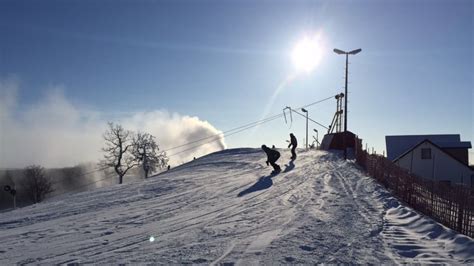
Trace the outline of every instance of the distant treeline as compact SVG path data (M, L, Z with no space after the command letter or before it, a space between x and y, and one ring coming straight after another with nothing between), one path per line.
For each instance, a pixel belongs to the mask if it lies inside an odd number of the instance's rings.
M105 170L97 171L97 165L93 163L88 164L83 164L72 167L56 168L44 169L44 177L51 183L51 191L45 194L44 200L57 196L70 194L89 190L100 187L116 184L116 175L109 170ZM35 203L35 198L32 194L31 187L27 184L32 182L27 176L26 169L0 169L0 210L9 209L13 207L13 198L10 192L4 190L5 186L16 189L16 204L17 208L26 206ZM132 170L127 176L127 182L142 179L141 169L137 169ZM43 199L38 200L42 201Z
M92 163L62 168L46 169L39 165L28 166L23 169L0 169L0 210L13 208L13 194L16 198L16 207L22 207L32 204L41 202L50 198L88 190L117 183L122 184L125 176L127 176L127 182L133 181L148 177L150 173L155 173L165 168L169 169L167 153L160 150L154 136L148 133L128 131L120 125L109 122L108 127L103 136L105 143L103 148L104 158L97 164Z

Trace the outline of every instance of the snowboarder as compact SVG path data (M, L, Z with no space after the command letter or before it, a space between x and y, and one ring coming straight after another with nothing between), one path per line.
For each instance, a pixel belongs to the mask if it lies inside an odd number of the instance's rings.
M262 145L261 147L263 151L265 151L267 158L266 164L268 165L270 164L274 169L275 170L271 173L274 174L280 172L281 170L280 166L275 162L280 158L280 153L277 151L269 148L265 145Z
M295 160L296 159L296 155L295 151L297 146L297 140L293 133L290 133L290 144L288 146L289 149L291 145L292 146L291 153L292 153L291 160Z

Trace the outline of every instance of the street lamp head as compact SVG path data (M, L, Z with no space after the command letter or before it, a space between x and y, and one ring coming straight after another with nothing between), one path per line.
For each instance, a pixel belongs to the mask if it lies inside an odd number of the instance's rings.
M346 52L342 50L338 49L334 49L333 51L338 54L347 54L354 55L362 51L362 49L358 48L360 49L353 50L349 52Z
M362 49L358 48L360 49L358 49L348 52L348 54L354 55L362 51Z
M308 112L306 109L302 108L301 110L306 113Z

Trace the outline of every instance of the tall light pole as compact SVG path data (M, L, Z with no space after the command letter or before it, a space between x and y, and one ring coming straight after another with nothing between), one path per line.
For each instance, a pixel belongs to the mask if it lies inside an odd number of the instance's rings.
M345 54L346 56L345 80L345 97L344 118L344 135L343 139L344 143L344 158L347 159L346 139L347 131L347 118L348 110L347 106L348 94L348 56L350 55L354 55L362 51L362 49L358 48L360 49L353 50L349 52L346 52L339 49L334 49L333 51L337 54L342 55L340 54Z
M308 150L308 111L306 109L302 108L301 110L306 113L306 150Z

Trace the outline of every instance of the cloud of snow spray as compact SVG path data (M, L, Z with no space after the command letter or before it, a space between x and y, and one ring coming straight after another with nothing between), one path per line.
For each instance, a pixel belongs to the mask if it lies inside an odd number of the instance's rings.
M223 133L219 131L208 122L202 120L197 117L187 116L183 116L176 113L170 113L166 111L154 111L150 112L139 112L129 117L122 119L122 124L125 128L137 131L147 132L156 137L162 150L166 150L186 143ZM208 153L220 150L227 148L226 147L223 137L219 136L211 138L182 147L168 151L167 154L171 156L170 161L174 165L191 160L194 157L199 157Z
M102 136L107 128L107 114L95 111L86 111L70 103L64 96L60 88L53 88L41 99L36 103L27 107L21 107L17 105L18 81L11 79L0 80L0 168L15 168L33 164L39 164L45 167L58 167L71 166L87 162L98 162L103 156L101 149L104 144ZM115 121L129 130L147 132L155 136L162 151L194 140L222 133L209 123L198 118L165 111L151 111L122 115L120 119ZM223 137L218 140L170 157L170 164L174 166L205 154L223 149L226 147ZM189 147L189 146L179 149L172 150L167 153L171 155Z

